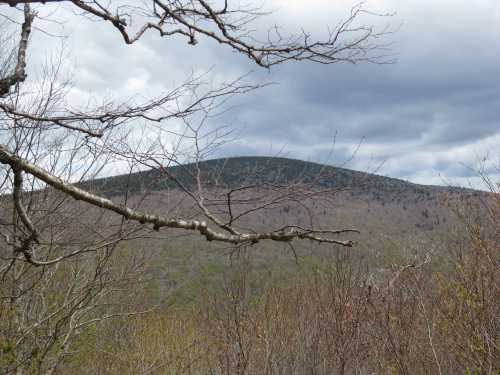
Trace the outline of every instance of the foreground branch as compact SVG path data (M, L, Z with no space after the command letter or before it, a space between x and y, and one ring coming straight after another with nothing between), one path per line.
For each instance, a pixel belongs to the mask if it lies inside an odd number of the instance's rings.
M20 170L37 178L54 188L78 200L84 201L90 204L116 213L128 220L136 221L145 224L153 224L155 231L163 227L194 231L205 237L209 241L216 241L234 244L253 244L263 240L270 240L280 242L290 242L295 239L308 239L314 242L336 244L352 248L353 241L342 241L327 237L322 237L321 234L330 233L340 233L345 231L317 231L295 227L274 231L258 233L247 233L229 234L215 230L209 227L205 221L195 220L186 220L175 218L168 218L158 215L144 213L130 208L126 206L117 204L110 200L88 192L66 182L35 165L17 156L8 150L4 145L0 145L0 163L8 165L15 170ZM346 230L351 233L357 230Z

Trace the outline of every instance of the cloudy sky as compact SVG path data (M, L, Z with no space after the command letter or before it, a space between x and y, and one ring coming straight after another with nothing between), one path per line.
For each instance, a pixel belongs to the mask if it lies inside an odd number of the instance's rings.
M200 72L211 68L216 80L230 79L251 72L248 79L259 84L270 82L274 84L234 101L232 110L218 120L232 125L237 129L238 139L218 151L223 156L280 154L292 157L344 166L427 184L453 183L478 186L474 168L486 157L488 172L500 181L498 169L500 162L500 4L498 0L372 0L366 2L366 8L374 11L396 13L389 19L365 19L369 23L390 23L398 32L386 37L398 62L389 65L347 64L320 65L309 63L295 63L278 66L270 71L259 69L247 59L204 39L195 48L180 40L161 40L152 34L133 46L124 46L118 34L105 25L77 18L66 12L63 27L46 24L44 28L68 36L65 43L74 65L75 79L74 98L95 93L124 97L137 93L154 94L182 81L191 71ZM342 0L268 0L265 6L275 12L258 23L257 27L278 23L285 30L307 30L320 37L329 25L335 25L348 14L353 2ZM39 58L59 44L59 39L39 33L33 39L32 53Z

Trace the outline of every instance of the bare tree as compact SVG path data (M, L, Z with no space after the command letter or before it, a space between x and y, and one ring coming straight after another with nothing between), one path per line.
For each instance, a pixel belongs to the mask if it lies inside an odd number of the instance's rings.
M140 279L145 263L140 255L127 253L124 242L147 237L176 235L184 231L197 234L203 239L237 246L272 241L291 245L296 239L350 247L352 242L338 237L358 231L353 228L339 229L325 228L312 218L306 223L267 223L262 218L267 211L292 204L307 210L306 200L331 200L331 189L313 188L315 181L306 185L303 181L256 183L252 178L233 187L218 183L217 172L204 170L202 162L216 148L224 143L229 130L219 126L214 129L207 126L224 107L227 100L260 87L238 79L215 87L208 83L205 75L193 76L177 87L154 98L121 102L106 101L101 104L75 109L64 100L71 84L61 76L62 53L49 60L41 69L41 80L29 82L27 74L30 39L38 14L29 4L41 7L49 1L0 1L13 7L23 3L22 21L18 24L7 16L0 27L7 32L0 34L0 212L0 341L4 355L0 360L0 367L8 373L55 373L63 361L75 351L75 338L87 328L109 318L139 312L132 300L125 304L119 302ZM341 62L388 62L383 45L377 41L389 31L359 24L360 17L371 14L360 5L353 8L346 19L333 28L325 40L315 41L307 32L285 37L277 27L270 29L263 41L251 32L252 23L265 14L262 9L211 1L181 1L107 2L74 0L63 2L66 8L82 16L106 23L129 44L137 42L148 32L155 32L164 38L183 37L192 45L211 39L244 55L260 67L268 68L289 61L311 61L326 64ZM113 162L128 166L130 174L145 169L155 169L157 179L173 184L168 196L154 196L152 180L138 192L125 185L119 194L107 194L91 181ZM175 140L167 145L164 134ZM174 173L171 166L177 166L182 173Z

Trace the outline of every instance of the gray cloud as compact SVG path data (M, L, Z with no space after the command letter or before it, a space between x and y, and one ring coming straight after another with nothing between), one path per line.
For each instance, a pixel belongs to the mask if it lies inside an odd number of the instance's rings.
M372 9L398 12L391 22L396 25L403 20L402 28L388 39L394 42L393 51L397 53L398 63L391 65L341 65L325 66L306 63L279 66L270 72L257 70L245 57L205 40L195 47L188 46L182 39L163 40L151 34L136 46L124 46L117 34L106 25L80 20L66 12L67 22L65 31L71 31L68 41L75 65L76 96L95 93L125 97L141 92L154 95L179 83L193 71L199 72L212 68L217 81L231 79L255 69L250 78L260 83L272 81L278 83L232 101L234 110L214 121L214 125L234 123L241 139L220 150L218 155L273 154L284 147L288 156L323 161L331 151L333 138L337 133L333 163L349 159L361 140L362 145L348 166L365 170L385 162L378 172L423 183L443 183L443 174L456 182L467 182L472 172L460 164L473 165L482 155L489 152L492 158L498 157L500 146L500 76L498 72L500 53L496 47L500 41L500 3L496 0L481 0L473 3L462 1L368 1ZM317 2L273 0L270 4L282 7L273 17L288 29L297 29L301 25L320 36L326 23L339 19L349 6L349 2ZM39 33L34 52L39 58L58 42Z

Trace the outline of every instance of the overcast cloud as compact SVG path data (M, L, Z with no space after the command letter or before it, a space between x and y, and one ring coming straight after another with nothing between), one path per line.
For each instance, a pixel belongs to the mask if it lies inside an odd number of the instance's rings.
M484 156L489 156L491 173L499 166L500 134L500 2L496 0L464 1L460 0L420 1L373 0L367 2L367 8L382 12L397 12L390 21L395 28L402 23L398 32L387 39L393 42L392 50L397 56L398 63L389 65L342 65L290 64L277 67L271 71L260 71L244 57L204 40L194 48L179 40L164 41L152 34L134 46L124 46L118 35L105 25L80 19L65 13L66 25L59 32L69 35L67 42L75 67L75 86L71 99L76 102L87 94L93 94L126 97L138 92L155 94L183 80L192 70L197 72L212 68L217 80L230 79L254 70L250 78L259 83L271 82L275 84L236 100L234 110L220 119L221 123L230 123L237 127L239 138L220 151L220 155L272 155L283 150L285 156L341 165L347 160L350 168L370 171L376 169L377 173L425 184L439 184L450 182L462 184L477 183L477 179L468 167L474 167ZM352 3L348 1L310 0L272 0L266 6L277 10L266 22L277 23L290 30L303 27L320 35L329 23L334 25L345 15ZM39 33L33 40L33 52L39 59L60 41ZM335 136L335 147L331 158L332 143Z

